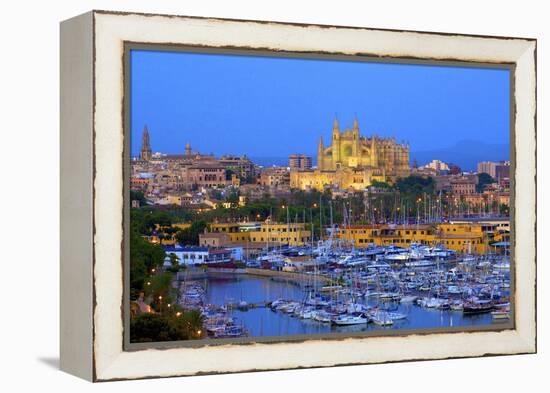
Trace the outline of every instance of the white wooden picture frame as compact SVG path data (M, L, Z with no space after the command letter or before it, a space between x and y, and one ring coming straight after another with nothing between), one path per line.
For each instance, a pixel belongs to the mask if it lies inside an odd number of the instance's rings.
M205 18L92 11L61 23L61 352L61 369L91 381L98 381L284 369L527 353L536 352L536 40L532 39L370 29L366 28L307 25ZM513 176L512 191L514 311L512 328L498 331L440 332L372 337L354 337L325 340L312 338L305 341L214 345L210 346L128 349L124 346L124 192L124 43L173 45L345 56L373 56L379 58L505 64L513 66L514 107L512 145Z

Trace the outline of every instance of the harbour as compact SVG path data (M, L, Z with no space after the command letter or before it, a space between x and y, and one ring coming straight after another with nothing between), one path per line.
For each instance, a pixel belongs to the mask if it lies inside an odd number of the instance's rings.
M291 249L272 251L267 254L283 256L278 268L274 262L268 270L257 267L258 260L249 261L248 266L256 266L237 270L213 268L189 272L179 277L180 304L184 309L195 308L204 316L204 328L209 338L261 337L339 333L355 333L384 330L448 328L470 326L493 326L497 328L510 321L510 286L509 257L505 255L470 256L450 254L425 258L434 248L413 245L412 249L398 249L394 247L380 247L363 250L335 250L327 254L322 241L312 253L313 270L299 273L284 271L284 255L298 251ZM415 258L395 258L411 251L419 253Z

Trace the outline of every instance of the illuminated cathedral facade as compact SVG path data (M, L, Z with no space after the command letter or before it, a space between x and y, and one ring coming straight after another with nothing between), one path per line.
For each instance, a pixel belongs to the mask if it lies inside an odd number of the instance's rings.
M375 136L367 137L361 137L357 119L354 120L352 129L341 130L337 118L333 122L332 137L332 142L331 146L325 146L321 136L318 144L317 155L317 169L302 171L297 170L291 171L291 187L302 189L316 189L321 190L328 186L333 186L342 189L353 189L360 190L371 185L374 180L393 183L399 178L410 175L409 156L409 145L405 143L397 143L395 138L383 138Z

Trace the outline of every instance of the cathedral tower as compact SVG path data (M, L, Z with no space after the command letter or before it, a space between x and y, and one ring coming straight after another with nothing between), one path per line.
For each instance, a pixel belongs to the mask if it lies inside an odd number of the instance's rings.
M150 145L149 135L147 126L145 125L143 132L142 139L142 143L140 153L140 159L144 161L148 161L151 159L152 155L152 151Z
M337 117L335 117L333 125L332 138L332 163L335 169L337 165L338 162L339 164L341 159L340 150L340 132L339 125Z
M318 170L324 170L324 161L323 157L324 155L324 147L323 142L322 135L321 135L319 140L317 156L317 166Z
M360 134L359 130L358 121L356 117L354 119L352 133L353 142L352 147L352 156L357 157L360 150L359 139L360 141Z

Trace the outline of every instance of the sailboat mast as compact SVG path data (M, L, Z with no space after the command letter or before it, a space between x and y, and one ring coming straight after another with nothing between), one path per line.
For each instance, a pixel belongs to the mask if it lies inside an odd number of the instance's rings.
M322 241L323 234L322 217L322 194L320 194L319 199L319 213L320 231L320 241Z

